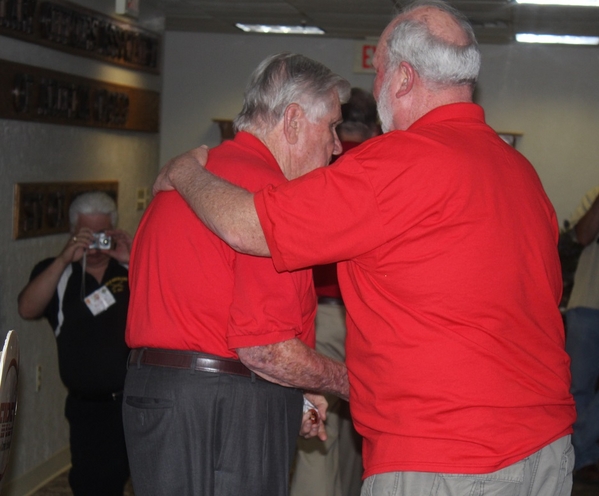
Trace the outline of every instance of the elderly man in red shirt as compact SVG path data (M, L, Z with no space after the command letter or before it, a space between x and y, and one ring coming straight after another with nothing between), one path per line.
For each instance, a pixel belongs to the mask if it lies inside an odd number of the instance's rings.
M344 364L314 352L316 300L311 269L278 273L269 259L238 254L214 235L196 217L176 191L157 194L144 215L132 246L130 273L131 301L125 338L132 349L125 383L123 416L134 489L140 495L262 496L287 494L290 467L302 421L303 389L348 397L348 380ZM268 185L280 184L329 163L332 155L342 151L335 129L341 119L340 104L349 96L349 83L319 63L300 55L283 53L267 58L254 72L246 90L243 109L235 120L237 135L210 152L210 171L254 192ZM322 421L312 425L306 417L304 434L325 437ZM320 409L320 419L326 418L324 397L309 396Z
M211 228L240 251L271 256L278 270L289 270L339 260L338 275L347 314L346 360L350 382L350 406L357 431L363 435L364 482L362 496L451 494L570 495L574 458L570 438L575 412L570 386L569 360L564 348L564 330L558 306L563 286L557 249L558 229L555 212L532 165L485 123L483 109L471 102L481 57L471 26L458 12L440 0L421 0L407 6L382 33L376 52L374 93L385 133L346 153L330 167L320 169L289 183L250 194L201 171L206 152L198 148L174 163L161 177L156 187L176 187Z

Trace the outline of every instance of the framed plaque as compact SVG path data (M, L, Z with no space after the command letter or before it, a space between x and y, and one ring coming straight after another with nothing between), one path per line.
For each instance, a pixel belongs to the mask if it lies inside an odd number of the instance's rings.
M108 193L117 203L118 195L118 181L91 181L87 182L59 182L37 183L15 183L13 234L14 239L20 239L69 232L70 228L68 213L70 205L73 199L80 194L93 191L102 191Z

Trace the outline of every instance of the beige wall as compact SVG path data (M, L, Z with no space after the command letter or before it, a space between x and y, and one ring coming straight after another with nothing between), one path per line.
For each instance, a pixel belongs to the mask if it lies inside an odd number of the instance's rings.
M599 47L580 47L515 44L507 46L483 46L483 64L477 98L485 109L489 123L498 130L523 132L523 136L517 147L534 165L557 212L560 222L569 217L586 191L599 183L599 84Z

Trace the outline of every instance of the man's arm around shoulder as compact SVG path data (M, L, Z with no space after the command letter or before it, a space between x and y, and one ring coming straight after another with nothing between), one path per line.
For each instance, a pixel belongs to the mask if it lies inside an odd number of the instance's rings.
M208 148L203 146L187 152L169 161L160 172L153 186L153 193L156 194L160 191L177 190L204 224L234 249L242 253L260 256L269 256L270 254L254 204L253 194L210 173L204 168L208 158Z

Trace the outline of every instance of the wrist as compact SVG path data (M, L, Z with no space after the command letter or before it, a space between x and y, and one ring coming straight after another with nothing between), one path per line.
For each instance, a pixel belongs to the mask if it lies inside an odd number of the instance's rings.
M63 251L62 253L58 255L55 259L53 263L57 268L61 269L61 272L65 270L66 268L72 261L71 257L67 257L65 253Z

